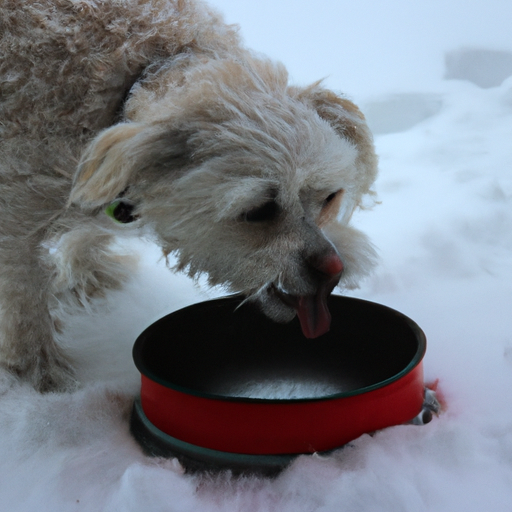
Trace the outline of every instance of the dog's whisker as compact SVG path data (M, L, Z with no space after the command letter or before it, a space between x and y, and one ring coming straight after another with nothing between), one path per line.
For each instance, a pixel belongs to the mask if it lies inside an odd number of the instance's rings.
M244 300L239 304L235 310L236 310L243 305L247 303L255 300L258 296L262 294L270 287L272 283L268 282L260 287L260 288L253 292L246 294Z

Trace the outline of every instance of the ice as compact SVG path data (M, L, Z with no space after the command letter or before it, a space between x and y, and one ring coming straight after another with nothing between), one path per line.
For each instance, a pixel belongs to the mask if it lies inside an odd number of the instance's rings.
M379 135L406 131L421 122L438 113L442 107L442 103L441 96L437 94L417 93L403 93L387 95L381 98L376 98L363 104L362 107L369 126L374 135Z
M446 71L444 76L448 79L456 79L467 80L483 88L487 88L499 86L505 79L512 75L512 52L483 49L476 49L465 48L447 52L445 59L445 63Z
M346 386L315 380L303 380L288 378L281 379L253 380L246 382L241 382L231 385L225 389L215 389L215 393L224 394L230 396L263 399L287 399L318 398L343 392L345 389L350 390L357 386L351 382L347 382Z
M356 225L368 233L380 251L379 269L353 295L386 304L413 318L425 331L429 342L424 364L426 381L438 381L447 409L426 426L397 426L358 439L330 455L302 457L276 479L185 476L176 461L146 458L127 430L131 399L137 392L140 379L130 357L133 340L148 324L169 311L218 294L168 271L155 246L138 242L129 247L141 255L139 268L125 292L113 294L93 316L76 318L66 333L66 344L78 363L82 390L72 394L41 396L0 373L0 510L13 512L118 511L374 512L452 512L511 511L512 500L512 78L493 74L492 83L479 83L468 70L455 77L453 65L445 69L445 57L466 48L486 52L512 52L510 26L512 3L508 0L456 0L361 2L282 0L251 2L214 0L231 22L240 22L249 45L287 63L294 81L305 84L327 75L326 85L344 91L363 105L385 104L376 118L385 129L377 129L376 144L380 159L380 175L375 187L380 204L353 217ZM421 111L407 121L395 109Z

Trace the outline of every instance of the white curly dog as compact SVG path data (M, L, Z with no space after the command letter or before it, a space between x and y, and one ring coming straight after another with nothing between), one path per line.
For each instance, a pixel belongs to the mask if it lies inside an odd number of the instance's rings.
M72 363L57 343L62 308L79 307L121 285L128 271L110 245L118 232L153 237L166 255L176 254L177 268L193 276L205 274L212 285L221 284L256 301L270 318L283 323L298 315L305 336L317 337L329 329L330 318L325 300L336 285L350 287L371 268L375 252L365 236L347 224L376 177L377 162L371 135L362 115L353 103L316 83L306 87L289 86L285 67L255 55L240 43L235 27L229 26L205 4L192 0L4 0L0 7L0 267L0 358L2 366L43 392L70 389L76 385Z

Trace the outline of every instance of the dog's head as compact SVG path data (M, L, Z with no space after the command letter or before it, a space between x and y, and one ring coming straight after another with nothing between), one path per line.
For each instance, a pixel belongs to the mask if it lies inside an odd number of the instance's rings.
M150 225L166 254L176 253L179 267L194 276L205 272L212 285L222 284L259 302L266 315L278 321L288 321L298 313L305 336L316 337L328 330L330 321L326 299L336 285L354 286L357 278L369 270L375 254L365 236L347 225L353 211L369 191L376 174L376 160L371 136L361 113L353 104L316 84L307 88L290 87L284 69L267 61L250 58L243 62L224 60L202 62L180 71L179 78L170 70L164 81L144 87L134 93L127 110L130 120L105 131L92 142L83 157L76 175L70 201L97 212L120 196L131 205L128 220L138 219L133 225Z

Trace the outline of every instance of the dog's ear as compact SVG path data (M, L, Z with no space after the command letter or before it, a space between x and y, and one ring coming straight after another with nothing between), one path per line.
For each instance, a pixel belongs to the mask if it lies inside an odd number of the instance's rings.
M92 142L85 151L80 161L75 175L69 203L77 203L91 207L101 206L112 201L127 187L132 168L130 160L130 150L134 144L133 139L143 130L143 125L135 123L126 123L113 126L100 133Z
M290 94L300 101L312 107L322 119L326 121L335 129L338 134L353 143L358 150L359 156L358 161L363 180L362 187L362 193L368 192L371 185L375 179L377 172L377 158L374 147L372 135L366 123L365 117L355 104L329 90L322 88L318 82L306 88L289 88Z

